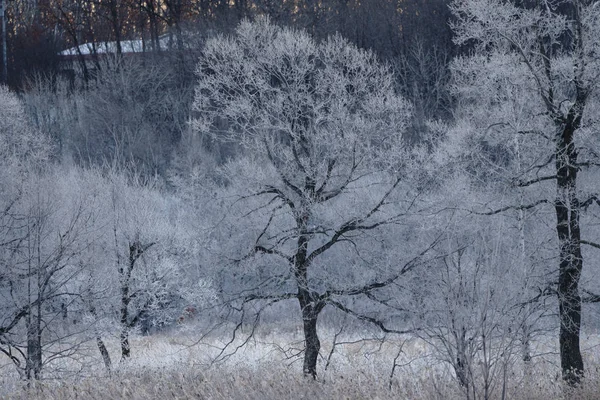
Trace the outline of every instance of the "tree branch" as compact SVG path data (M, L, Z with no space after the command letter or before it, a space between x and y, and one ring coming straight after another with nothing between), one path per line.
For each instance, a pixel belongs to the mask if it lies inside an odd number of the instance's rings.
M255 252L259 252L272 255L277 255L283 258L289 262L289 263L293 263L293 257L287 255L273 248L269 248L269 249L261 245L256 245L254 248Z
M278 174L282 180L284 184L302 198L304 197L302 190L295 185L291 183L287 177L283 173L278 166L272 154L269 146L265 138L264 142L267 152L267 156L269 160L273 165L277 171Z
M525 181L523 181L517 180L516 185L516 186L521 187L526 187L536 183L542 182L543 181L556 179L556 175L550 175L548 176L544 176L529 180Z
M370 230L382 225L391 223L402 214L368 225L360 225L365 221L381 209L387 199L400 182L401 178L397 178L391 188L387 191L379 202L362 218L348 221L341 226L334 234L329 241L313 251L307 258L307 262L310 263L318 256L330 248L338 242L343 235L349 232L359 230Z
M352 157L352 166L348 174L347 178L337 189L326 192L325 189L329 177L327 179L319 189L316 194L316 200L319 202L324 202L329 200L337 196L344 191L349 184L353 180L352 178L360 162L356 162L356 142L353 146ZM329 175L329 170L327 174Z
M395 282L399 278L411 270L418 265L418 261L438 243L441 236L438 236L430 246L429 246L416 256L404 264L399 273L383 281L375 282L356 288L336 290L328 290L321 296L321 300L325 300L329 299L331 295L344 295L351 296L363 294L367 295L370 292L376 289L385 287Z
M560 115L556 111L555 107L551 100L552 93L550 91L548 97L546 94L540 78L537 73L530 60L525 53L522 47L514 40L503 33L497 30L498 35L506 40L516 48L522 59L525 64L532 75L537 85L539 93L548 111L552 116L552 118L556 120L560 119Z
M510 210L527 210L535 207L541 204L551 204L547 199L541 199L536 202L526 205L515 206L513 205L504 207L499 209L493 210L486 212L477 212L473 211L474 214L479 215L493 215L501 213Z
M585 210L592 204L595 203L600 206L600 200L595 193L589 197L589 198L584 201L580 203L580 207Z
M254 294L246 296L243 301L245 303L252 301L261 300L274 300L270 304L281 301L290 299L297 298L297 293L283 293L285 294L275 295L264 295Z
M359 320L367 322L372 324L378 327L382 331L386 333L403 334L411 333L415 331L415 329L403 330L392 329L387 327L383 322L375 318L363 315L356 312L352 310L340 303L329 299L327 303L352 316Z
M3 335L9 332L17 325L19 321L29 313L30 306L38 305L37 304L38 300L37 300L30 305L25 306L18 310L13 316L11 322L7 325L0 327L0 335Z
M580 240L580 243L583 244L599 249L600 249L600 244L597 244L597 243L585 240Z
M593 293L587 290L583 290L583 293L587 296L582 296L582 297L581 301L584 303L600 303L600 295L596 294Z

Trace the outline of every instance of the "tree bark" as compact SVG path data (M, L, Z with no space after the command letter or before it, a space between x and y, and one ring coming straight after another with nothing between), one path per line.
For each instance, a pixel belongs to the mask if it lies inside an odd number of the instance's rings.
M120 317L121 331L120 335L121 353L121 361L122 361L130 357L129 330L129 304L130 300L129 291L129 285L132 271L134 266L135 260L132 256L133 250L130 249L130 258L128 268L126 274L122 273L121 280L121 302Z
M99 350L103 359L103 361L108 372L110 374L112 370L112 364L111 360L110 355L100 335L98 333L96 336L96 342Z
M38 380L40 377L42 366L41 330L41 316L39 313L40 310L38 305L37 315L31 315L27 328L27 348L26 371L26 375L27 379L34 379Z
M103 341L99 330L96 327L96 343L100 353L102 357L106 368L110 375L112 368L112 362L108 351ZM90 304L89 309L92 316L97 320L97 313L95 308L93 304Z
M302 312L304 337L305 341L305 350L303 366L303 372L305 376L310 376L314 379L316 379L317 373L317 362L320 349L320 342L317 330L317 324L318 316L324 305L319 301L315 302L313 301L307 302L305 296L301 295L299 298L300 305Z
M297 251L294 259L295 275L298 288L298 292L297 296L301 310L303 322L303 327L305 343L305 350L303 368L303 372L305 376L310 376L315 380L317 375L317 362L320 349L320 342L318 337L317 326L318 315L324 307L324 302L319 298L317 294L310 291L308 285L308 272L309 262L307 258L308 243L310 239L307 233L307 225L310 214L306 211L302 211L296 218L300 233L297 244ZM302 209L307 210L308 206Z
M555 205L557 220L557 231L559 242L559 283L558 287L560 330L559 338L562 376L565 381L572 386L579 383L584 371L584 367L580 347L581 307L581 298L579 294L578 287L583 262L581 252L579 217L579 202L576 191L577 177L577 154L573 140L573 135L577 127L568 120L557 141L556 158L557 182L557 199Z
M121 276L121 307L120 314L121 332L120 337L122 361L130 357L129 330L139 319L139 313L131 319L129 311L129 305L132 298L130 295L130 288L132 272L134 271L136 261L142 256L144 252L155 244L154 242L143 245L138 239L129 245L129 257L126 271L121 267L119 267L119 273Z
M122 54L122 47L121 43L122 33L122 24L120 18L120 6L119 0L111 0L109 4L110 10L111 20L116 46L116 53L119 58Z
M129 358L130 356L130 350L129 337L128 332L129 334L129 329L127 326L123 326L121 332L120 336L121 352L121 361L123 361Z

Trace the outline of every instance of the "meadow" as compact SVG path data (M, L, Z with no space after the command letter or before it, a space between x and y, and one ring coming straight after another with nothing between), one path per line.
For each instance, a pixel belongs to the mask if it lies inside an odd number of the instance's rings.
M428 344L414 336L390 337L376 336L368 338L357 334L344 335L331 329L322 332L322 346L317 380L302 376L302 332L266 330L256 333L243 347L241 339L223 353L222 346L230 340L230 332L214 334L199 341L192 327L184 327L167 333L132 337L132 358L125 363L117 363L110 374L101 368L101 359L90 344L88 356L62 360L48 368L48 378L28 385L11 374L12 365L4 364L1 370L3 383L1 397L8 399L140 399L257 399L407 399L422 400L467 398L448 365L441 361ZM506 373L495 380L489 399L600 399L600 361L597 350L600 345L600 335L588 334L582 336L587 378L575 389L566 387L559 376L558 347L553 337L536 341L533 345L533 357L526 371L522 362L515 360ZM118 354L118 341L109 339L107 344L112 354Z

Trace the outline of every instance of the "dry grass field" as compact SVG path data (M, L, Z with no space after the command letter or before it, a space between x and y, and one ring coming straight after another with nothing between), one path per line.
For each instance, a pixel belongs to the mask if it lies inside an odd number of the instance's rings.
M11 374L11 366L5 365L1 370L3 387L0 397L8 399L96 399L100 400L119 399L245 399L249 400L290 399L466 399L448 366L439 361L426 344L418 339L409 337L380 340L362 340L358 337L344 337L331 354L334 332L323 332L319 377L316 381L302 376L299 352L302 344L299 334L275 332L259 334L236 352L225 353L215 362L221 344L228 340L227 336L211 338L199 343L191 332L180 331L133 339L132 358L125 365L115 360L115 369L110 375L102 369L99 357L90 353L90 358L63 360L62 371L67 371L66 364L80 364L80 370L57 379L48 378L29 387ZM583 337L587 367L587 376L581 387L574 390L565 388L558 377L557 356L553 340L536 344L536 353L545 355L534 358L528 374L517 361L507 373L504 398L517 400L582 399L600 399L600 358L597 353L600 340L597 334ZM490 398L502 399L502 385L497 385ZM117 341L108 341L114 359L118 353ZM395 358L396 368L391 376Z

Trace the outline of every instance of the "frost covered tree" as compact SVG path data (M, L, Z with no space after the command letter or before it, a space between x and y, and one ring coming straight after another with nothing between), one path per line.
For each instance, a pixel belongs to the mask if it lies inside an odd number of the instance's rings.
M450 365L457 380L467 399L489 399L506 392L508 379L519 360L523 328L539 321L542 306L526 306L531 295L521 283L525 280L519 264L520 252L514 237L506 234L515 228L509 225L514 221L504 216L475 216L469 211L457 212L452 216L445 215L449 222L444 243L439 245L437 249L445 249L445 253L426 274L421 274L413 285L409 286L414 293L412 308L417 314L420 328L415 334L430 344L434 357Z
M112 170L103 173L95 169L85 173L89 183L80 187L83 192L94 194L98 199L100 209L104 217L104 225L98 227L100 234L93 247L89 250L92 267L89 279L97 283L88 294L88 310L110 330L110 324L119 333L121 360L127 360L131 355L130 334L137 329L147 332L153 324L172 322L182 311L183 307L194 301L185 290L190 287L182 282L192 282L192 276L182 279L181 267L184 262L176 236L181 239L185 236L177 231L178 215L177 202L149 182L142 180L138 175Z
M2 303L0 310L0 350L15 366L21 377L40 379L43 366L63 357L72 356L81 342L64 340L75 333L69 324L65 324L62 317L65 307L77 296L73 290L82 269L78 258L91 241L90 222L94 217L93 203L68 189L73 183L69 176L61 177L61 173L48 164L51 146L47 137L29 125L22 105L18 97L0 86L0 210L0 296Z
M11 92L6 86L0 85L0 161L3 165L2 172L9 173L15 173L15 168L19 168L18 173L22 173L26 167L38 165L45 162L49 159L51 152L51 145L48 137L35 129L29 124L26 112L22 103L16 94Z
M69 311L74 311L80 298L80 289L86 285L80 280L87 265L84 255L94 240L98 216L94 199L74 193L71 188L77 184L76 178L61 169L29 177L23 186L24 197L15 204L12 215L20 224L12 226L15 239L7 245L3 257L6 275L10 279L4 282L10 289L3 292L4 300L13 308L19 307L25 314L23 324L15 326L16 330L4 336L8 348L20 350L11 359L18 369L23 368L23 375L28 379L41 377L42 368L52 362L62 358L75 356L81 344L86 341L89 324L74 324L68 319ZM19 356L23 358L24 363L19 362Z
M397 245L398 235L391 241L383 238L388 227L400 235L410 228L403 224L419 196L419 187L409 171L420 153L405 147L402 135L410 115L410 106L394 90L394 79L388 68L380 64L372 53L358 49L337 35L317 44L306 32L277 27L266 18L242 22L231 37L220 37L207 41L197 69L198 83L194 105L197 117L193 122L194 133L221 146L231 146L235 156L220 169L223 188L219 200L228 210L224 221L217 226L222 232L218 246L231 249L227 258L215 257L215 265L229 278L220 291L241 302L236 309L249 313L288 299L297 301L301 310L305 347L303 373L315 377L320 346L317 329L318 315L329 305L392 332L382 315L354 309L342 299L362 296L365 302L384 303L394 298L389 295L379 302L377 294L414 268L425 253L407 245L400 250ZM224 261L231 261L229 268L223 268Z
M30 305L21 297L19 302L12 302L4 296L8 294L11 286L15 283L23 281L22 277L17 273L10 256L13 245L22 243L27 237L22 224L18 222L21 215L18 209L25 191L24 181L38 161L43 163L49 155L49 142L29 126L23 106L18 97L4 86L0 86L0 181L1 195L0 200L2 213L0 215L1 226L0 235L0 244L2 272L0 276L0 289L5 300L1 311L2 319L0 330L1 337L0 342L0 350L25 371L22 360L27 358L26 352L18 353L12 358L14 344L9 337L17 330L30 312Z
M580 349L581 303L579 284L583 268L582 243L593 243L581 238L580 214L585 208L597 202L595 194L582 198L579 175L586 167L597 165L596 140L590 133L597 128L597 113L591 112L597 101L596 83L600 69L597 53L600 30L600 7L591 2L572 0L533 3L490 0L458 0L453 3L455 41L459 44L468 44L474 49L471 55L457 59L453 66L456 93L460 102L460 127L463 144L470 142L477 150L470 157L479 167L473 168L473 174L481 181L495 180L504 185L502 192L513 191L511 196L500 196L502 200L488 203L483 211L491 214L511 211L520 213L544 206L553 206L558 248L558 283L556 287L559 302L561 367L564 379L571 384L578 382L584 367Z

